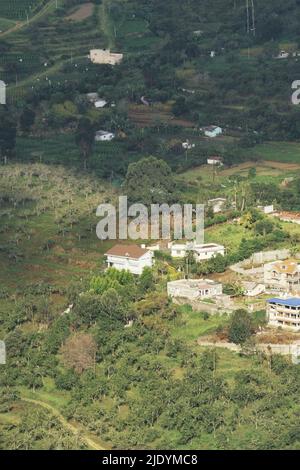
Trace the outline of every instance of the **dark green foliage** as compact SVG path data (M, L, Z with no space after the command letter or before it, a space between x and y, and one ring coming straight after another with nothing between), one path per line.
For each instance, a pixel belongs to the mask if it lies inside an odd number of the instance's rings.
M140 159L139 162L130 164L128 168L124 185L124 192L131 203L143 203L148 205L152 203L167 204L173 202L175 199L175 195L176 185L170 167L163 161L152 157Z
M248 311L240 309L233 313L230 321L228 333L228 337L231 342L242 345L253 333L253 320L251 315Z

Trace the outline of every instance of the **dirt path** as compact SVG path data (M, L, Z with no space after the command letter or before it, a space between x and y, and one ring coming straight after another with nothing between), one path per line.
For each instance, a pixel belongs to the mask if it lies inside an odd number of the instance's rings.
M109 15L110 4L110 0L102 0L102 4L99 7L99 11L98 13L100 26L103 33L106 38L107 42L107 48L113 50L114 50L115 44L115 37L114 28Z
M62 414L55 408L51 405L42 401L23 397L21 397L21 400L44 408L51 412L67 430L74 434L80 433L80 436L84 442L88 445L88 447L94 450L107 450L99 444L91 437L78 425L72 424L66 420Z

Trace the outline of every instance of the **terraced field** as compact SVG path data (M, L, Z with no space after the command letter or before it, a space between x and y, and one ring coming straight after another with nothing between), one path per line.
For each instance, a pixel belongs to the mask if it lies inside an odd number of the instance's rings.
M34 15L39 8L46 2L42 0L0 0L0 7L1 17L20 21L26 19L28 14L29 18Z

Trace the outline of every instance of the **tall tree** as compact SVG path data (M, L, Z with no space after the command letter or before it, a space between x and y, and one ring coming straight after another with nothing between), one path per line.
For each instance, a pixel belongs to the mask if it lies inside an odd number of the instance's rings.
M84 169L86 170L88 165L88 160L92 152L94 141L94 130L93 126L91 122L88 118L81 118L78 123L78 127L77 128L75 137L75 141L80 150L84 165Z
M4 158L5 164L8 157L12 156L14 152L16 143L16 136L17 128L16 123L13 117L5 106L1 106L0 109L0 158Z

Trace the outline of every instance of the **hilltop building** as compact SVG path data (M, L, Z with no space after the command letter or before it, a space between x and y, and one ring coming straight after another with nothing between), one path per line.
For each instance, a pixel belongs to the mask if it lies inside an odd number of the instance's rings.
M95 141L111 141L115 138L115 134L114 133L102 130L100 130L95 133Z

